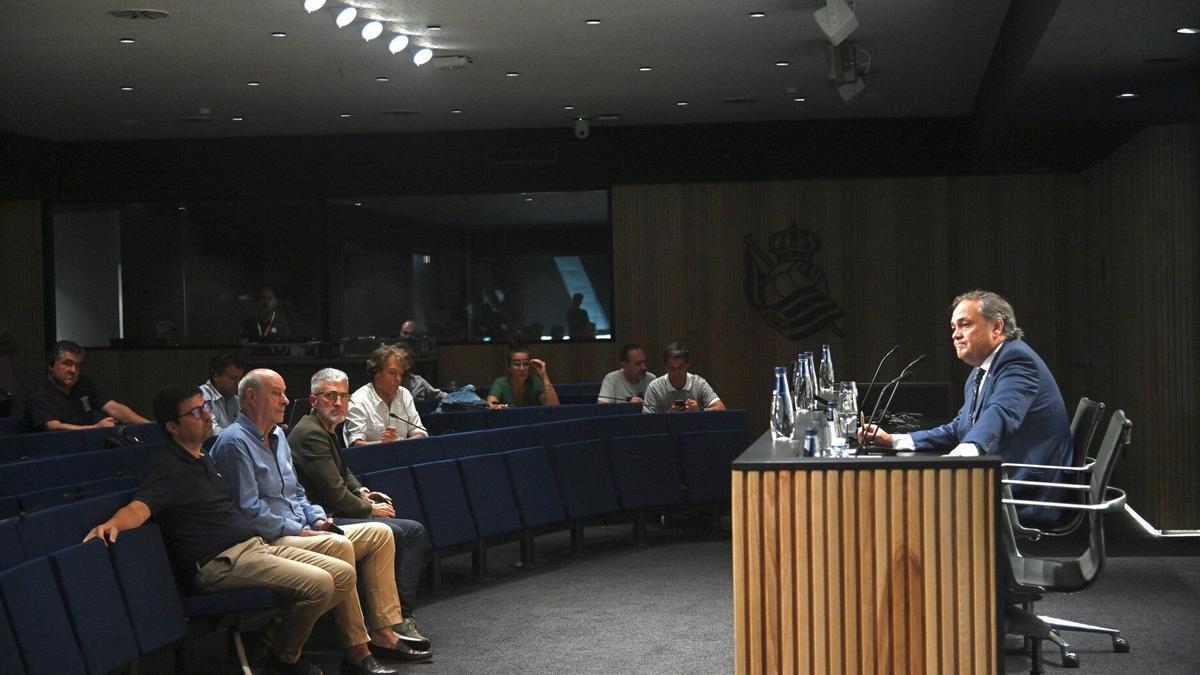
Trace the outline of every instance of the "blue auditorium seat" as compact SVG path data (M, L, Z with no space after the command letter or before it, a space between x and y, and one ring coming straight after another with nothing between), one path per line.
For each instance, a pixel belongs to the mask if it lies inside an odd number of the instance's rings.
M6 435L0 437L0 464L17 461L23 459L26 455L24 440L24 436L18 435Z
M143 444L161 444L166 442L166 438L162 429L156 422L143 423L126 425L122 427L122 433L129 437L137 438Z
M594 422L598 439L604 440L616 436L668 433L667 418L672 415L685 413L666 413L662 414L614 415L594 418Z
M0 436L7 435L17 435L27 433L28 429L24 417L16 416L18 417L6 417L0 418Z
M391 468L397 465L392 443L376 443L349 447L341 451L343 461L348 469L357 475Z
M94 527L106 521L120 509L129 503L134 493L133 489L126 489L88 498L83 498L73 504L81 529L80 538Z
M573 404L596 403L601 385L598 381L589 383L557 383L555 386L560 402L564 404Z
M91 451L104 449L108 438L112 436L121 434L121 430L116 427L106 427L108 428L89 429L81 430L85 450Z
M415 465L411 468L425 517L424 524L435 549L443 549L460 545L477 539L475 526L461 481L457 462L452 459Z
M422 418L431 436L437 436L486 429L486 424L483 410L477 410L434 413Z
M506 463L522 521L526 528L534 528L567 520L547 450L542 447L531 447L506 452L502 455Z
M25 451L27 456L34 459L80 453L85 451L84 440L84 433L80 430L67 430L25 434L24 439Z
M497 429L514 426L534 424L551 421L551 415L549 411L552 406L529 406L513 407L490 410L485 411L485 418L488 429Z
M425 518L417 492L410 467L404 466L358 476L361 482L373 490L387 494L392 500L392 504L397 518L413 520L424 523Z
M551 419L555 421L584 418L597 416L603 414L604 406L598 404L593 401L588 403L566 404L550 407L550 413Z
M30 514L44 509L58 507L74 501L79 494L75 485L60 485L53 487L26 492L19 495L20 511L26 514Z
M158 526L153 524L147 524L138 528L121 532L116 541L108 547L109 553L139 650L144 654L157 650L178 640L187 634L188 629L182 605Z
M20 656L18 645L6 612L0 607L0 673L7 675L25 675L26 671Z
M743 409L726 410L708 411L696 413L674 413L665 415L668 425L668 431L673 434L696 431L707 431L738 430L742 431L744 444L749 445L746 437L748 426L747 411Z
M138 479L131 477L120 476L89 481L75 485L77 492L76 499L82 500L113 493L131 490L138 486Z
M728 501L731 496L730 464L746 447L745 430L722 430L718 431L701 431L680 433L677 437L680 461L689 502Z
M17 516L20 512L21 508L19 499L15 496L8 496L4 497L0 497L0 521Z
M85 674L87 669L48 559L40 557L15 566L0 574L0 594L6 607L14 636L26 670L30 674L62 675Z
M94 539L57 552L50 557L63 597L68 615L74 628L88 671L95 674L107 673L136 660L138 652L132 629L104 542Z
M519 531L522 527L508 472L503 457L497 453L464 458L458 461L463 485L473 512L478 535L485 539L504 535Z
M597 438L594 422L592 418L583 418L579 419L571 419L540 424L533 427L535 437L540 445L548 447L585 440L592 440Z
M491 452L502 452L510 450L531 447L539 445L531 426L526 425L490 430L486 435Z
M444 458L442 446L440 439L436 437L424 437L394 442L396 461L395 466L409 466L416 464L442 460Z
M574 521L605 513L614 512L619 509L607 456L600 440L591 439L557 445L547 450L567 515Z
M488 431L483 430L445 435L438 438L442 448L443 457L447 460L488 453L492 451L487 437Z
M607 441L613 479L622 508L628 510L638 510L643 508L678 504L684 501L683 491L673 438L668 434L643 434L631 436L614 436Z
M79 543L85 534L74 504L65 504L26 515L20 518L18 525L21 541L27 557L31 559Z
M19 536L18 520L13 519L0 520L0 540L3 544L0 548L0 571L8 569L26 560L24 549Z
M65 484L60 464L53 458L17 462L0 467L0 494L9 496L60 485Z
M152 454L166 446L162 443L147 443L138 445L114 449L114 459L121 475L139 477L144 470Z
M440 402L437 400L415 400L414 404L418 414L423 420L425 416L435 412Z
M96 474L96 460L91 459L93 454L98 454L103 451L91 451L82 454L59 457L42 460L57 463L58 473L63 484L69 484L85 482L99 478Z

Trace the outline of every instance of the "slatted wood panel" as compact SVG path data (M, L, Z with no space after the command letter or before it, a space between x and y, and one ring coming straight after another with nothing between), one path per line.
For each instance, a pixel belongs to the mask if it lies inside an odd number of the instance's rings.
M995 469L987 468L916 469L733 471L733 567L736 668L738 673L932 673L997 672L999 668L996 590Z
M42 211L40 202L34 201L0 202L0 319L12 333L16 351L11 356L13 383L0 383L4 387L12 386L14 394L22 395L40 378L46 375L44 360L44 315L42 249Z

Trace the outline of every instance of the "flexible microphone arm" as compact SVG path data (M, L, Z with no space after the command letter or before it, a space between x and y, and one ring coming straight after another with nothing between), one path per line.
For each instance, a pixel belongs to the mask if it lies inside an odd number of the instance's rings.
M410 421L399 416L393 412L389 412L389 417L400 421L405 423L414 428L423 432L428 436L431 435L428 430L419 424L414 423Z
M878 363L869 385L862 396L862 400L864 403L868 401L870 392L877 380L878 375L884 362L900 347L900 344L896 344L888 351ZM860 411L860 421L862 421L861 414L861 408Z
M889 405L898 387L899 382L907 377L910 369L926 358L926 354L922 354L909 363L901 372L898 376L882 388L875 407L870 418L868 418L869 424L874 424L875 426L871 433L869 438L864 437L864 446L869 445L873 443L879 431L878 423L875 419L876 412L878 411L884 394L889 386L893 387L892 395L888 399Z

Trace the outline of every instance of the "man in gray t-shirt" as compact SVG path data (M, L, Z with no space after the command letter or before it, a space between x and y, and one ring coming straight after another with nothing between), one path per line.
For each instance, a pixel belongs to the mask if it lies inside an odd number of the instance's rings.
M688 372L690 361L690 355L686 347L679 343L671 343L664 352L663 359L668 373L651 381L644 395L643 413L706 410L724 410L725 406L713 389L704 378Z
M620 402L643 403L643 396L649 384L656 376L646 370L646 355L644 350L638 343L628 343L622 347L619 358L620 368L607 374L603 379L598 397L598 403L615 403Z

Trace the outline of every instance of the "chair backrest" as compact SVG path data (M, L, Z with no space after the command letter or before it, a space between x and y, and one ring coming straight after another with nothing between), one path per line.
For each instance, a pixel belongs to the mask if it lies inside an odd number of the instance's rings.
M522 520L526 527L536 527L565 520L566 516L547 452L545 448L538 446L529 448L514 450L503 453L510 477Z
M547 449L564 507L570 519L580 519L618 510L618 503L609 462L602 442L595 439L563 443Z
M426 519L416 490L411 468L404 466L357 476L361 482L375 491L381 492L391 497L396 518L413 520L424 523Z
M593 419L596 430L597 438L606 439L615 436L668 433L668 417L678 414L703 415L708 413L675 413L671 414L656 414L618 415L597 417Z
M18 644L7 616L7 612L3 611L2 603L0 603L0 672L10 675L25 675L24 665L20 656Z
M144 444L160 444L165 442L166 440L163 430L156 422L147 422L143 423L126 425L122 427L122 433L127 436L132 438L136 438Z
M458 460L463 484L471 506L479 536L483 538L498 536L518 531L522 527L510 479L503 456L498 453L468 457Z
M14 635L27 671L31 673L82 674L87 672L85 664L48 559L41 556L0 573L0 593L7 609Z
M394 450L394 445L390 443L372 443L347 448L341 452L343 461L347 468L357 476L367 473L384 470L397 466Z
M71 546L81 541L84 535L75 504L68 504L49 508L21 517L19 524L20 537L26 554L29 558L46 555L54 551Z
M532 426L522 425L490 430L485 434L492 452L503 452L516 449L531 447L538 445Z
M622 509L630 510L681 503L684 498L674 439L668 433L613 437L607 440L613 480Z
M441 549L476 540L477 536L474 522L460 476L457 462L453 459L415 465L411 469L426 519L424 523L435 549Z
M442 435L439 439L443 452L443 456L447 459L454 459L492 452L487 436L488 431L482 430Z
M27 560L26 559L24 548L19 536L18 523L17 519L0 520L0 541L4 542L0 549L0 572Z
M422 438L416 438L394 442L394 452L397 466L405 466L442 460L444 456L441 441L438 437L429 436Z
M121 532L116 542L109 547L109 552L139 649L143 653L151 652L177 640L187 633L187 624L176 584L158 526L153 524L147 524L135 529Z
M64 484L61 466L54 458L45 458L18 462L0 467L0 494L10 496Z
M550 447L580 441L597 439L596 430L592 417L568 419L536 425L532 427L539 445Z
M27 434L24 438L25 452L29 458L40 458L79 453L85 451L83 431L78 430L69 430L65 431L56 431Z
M105 545L97 538L60 551L50 556L64 599L67 613L75 630L89 673L107 673L137 659L138 651L132 629Z
M497 429L514 426L534 424L551 421L550 408L546 406L526 406L522 407L512 407L485 411L485 419L487 427L491 429Z
M1089 493L1087 503L1097 504L1106 500L1112 472L1125 446L1129 444L1132 422L1128 420L1122 410L1116 410L1110 419L1104 436L1097 450L1096 462L1092 470ZM1079 590L1094 581L1103 569L1106 559L1104 533L1104 511L1094 511L1087 514L1089 529L1089 546L1080 557L1088 562L1080 567L1087 572L1083 583L1069 590Z
M1074 451L1073 456L1073 465L1078 467L1083 465L1090 449L1105 408L1105 403L1092 400L1086 397L1082 397L1078 404L1070 425Z
M9 435L7 436L0 436L0 463L14 462L23 458L26 456L24 441L24 436L18 435Z

